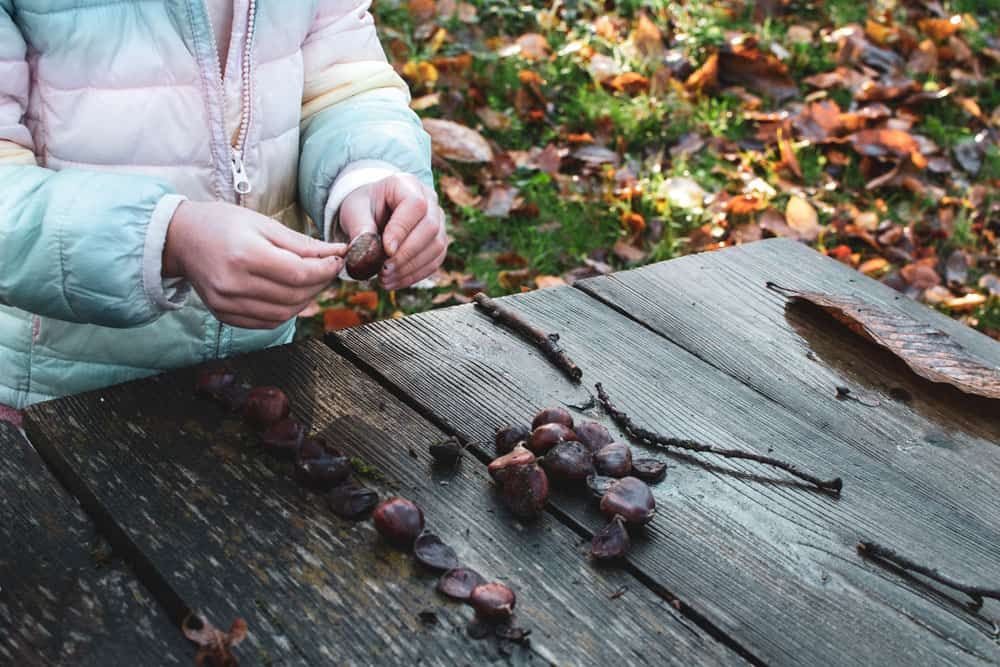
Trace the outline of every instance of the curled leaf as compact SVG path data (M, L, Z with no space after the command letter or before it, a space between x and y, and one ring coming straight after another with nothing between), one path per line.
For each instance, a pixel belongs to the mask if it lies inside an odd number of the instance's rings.
M918 375L933 382L949 384L966 393L1000 400L1000 367L990 365L966 349L944 332L900 312L884 310L852 296L834 295L785 288L769 282L767 287L792 300L804 301L818 306L856 333L886 348L901 359Z
M457 162L474 163L489 162L493 156L492 150L482 135L470 128L448 120L427 118L423 120L423 126L431 137L433 152L439 157Z

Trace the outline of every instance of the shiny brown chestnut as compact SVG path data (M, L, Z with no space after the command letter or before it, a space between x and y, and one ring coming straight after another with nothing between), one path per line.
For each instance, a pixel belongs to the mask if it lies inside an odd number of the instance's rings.
M289 415L289 402L283 391L276 387L264 386L251 389L248 395L244 409L244 416L250 423L258 428L264 429Z
M548 423L540 426L534 429L526 445L533 452L538 455L544 454L546 452L558 443L564 441L573 441L577 440L576 434L569 428L562 424L552 423Z
M355 280L369 280L380 272L386 259L381 236L374 233L364 233L355 238L349 246L345 259L345 264L348 275Z
M577 439L589 448L594 453L604 446L613 442L613 438L608 429L603 425L594 421L584 421L576 425L573 430L576 433Z
M392 497L379 504L373 512L373 522L376 529L383 538L397 546L407 548L412 548L414 542L424 528L424 518L422 510L415 503L400 497Z
M480 618L491 621L502 621L508 619L512 614L516 601L516 597L513 591L505 585L497 583L480 584L472 590L468 601Z
M573 441L565 441L557 444L542 457L539 462L553 480L572 482L582 481L594 473L593 456L586 446L579 442Z
M630 473L632 465L631 449L628 445L618 442L613 442L603 447L594 453L594 465L597 472L603 475L614 477L625 477Z
M628 551L630 547L630 538L627 531L624 518L616 514L607 525L595 534L592 540L591 553L593 557L599 560L610 560L623 557Z
M507 454L494 459L488 466L488 472L496 481L501 481L506 474L506 471L514 467L523 465L534 464L536 460L535 454L523 446L517 445Z
M517 444L525 442L531 437L531 429L523 425L502 427L496 430L495 439L496 455L502 456L510 452Z
M278 458L291 459L295 457L304 438L305 430L302 424L293 418L286 418L273 423L262 432L260 438L261 443L269 453Z
M344 519L357 520L369 514L378 502L378 495L374 490L364 487L354 481L347 481L334 487L328 496L328 502L331 509L336 515Z
M600 508L605 515L612 517L619 514L629 524L639 525L647 523L655 516L655 501L651 491L646 483L634 477L625 477L612 484L601 501Z
M353 468L348 457L340 455L336 450L329 451L321 451L317 456L302 456L303 452L306 448L305 442L296 459L293 472L294 477L299 483L319 489L329 489L346 480L351 475Z
M536 429L540 426L547 424L561 424L571 430L574 424L573 419L568 410L560 407L551 407L540 410L534 417L531 426L532 430Z
M508 468L502 478L500 491L501 497L508 508L513 514L523 519L532 519L539 515L547 502L549 491L549 485L547 476L544 470L536 463Z

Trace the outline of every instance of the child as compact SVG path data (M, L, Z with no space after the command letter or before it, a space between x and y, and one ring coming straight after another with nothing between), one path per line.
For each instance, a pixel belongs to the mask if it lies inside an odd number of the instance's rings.
M408 105L408 90L386 61L367 10L371 0L79 0L0 0L0 404L12 408L292 340L295 316L341 272L346 241L387 221L382 240L389 258L380 277L385 289L405 287L432 274L443 261L447 245L442 214L432 187L429 140ZM317 225L325 241L306 236L305 214Z

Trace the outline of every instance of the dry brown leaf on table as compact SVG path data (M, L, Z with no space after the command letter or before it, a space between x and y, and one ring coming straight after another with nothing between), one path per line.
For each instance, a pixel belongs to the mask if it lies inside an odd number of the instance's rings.
M431 137L433 153L438 157L458 162L473 163L489 162L493 156L493 152L486 140L475 130L449 120L425 118L422 122L424 128Z
M933 382L950 384L966 393L1000 400L1000 367L989 365L956 342L946 333L898 311L887 311L853 297L790 289L768 282L767 287L791 300L805 301L821 308L856 333L889 350L903 361L917 374Z
M182 624L183 633L189 640L200 646L194 660L197 666L226 667L238 667L238 659L230 652L231 647L237 646L246 638L248 630L245 620L238 618L234 621L228 632L221 631L200 615L191 613L185 618Z

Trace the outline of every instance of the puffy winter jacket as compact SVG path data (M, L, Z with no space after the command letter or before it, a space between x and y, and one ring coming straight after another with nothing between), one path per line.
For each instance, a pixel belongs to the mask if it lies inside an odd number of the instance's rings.
M429 140L409 107L405 86L387 64L367 10L371 0L237 0L224 75L204 0L0 0L0 404L18 406L288 341L293 333L293 321L273 331L243 330L220 324L184 282L160 278L162 250L170 218L182 198L238 202L303 231L306 216L328 231L339 201L356 186L402 169L431 184Z

